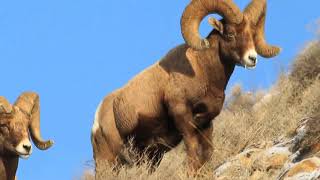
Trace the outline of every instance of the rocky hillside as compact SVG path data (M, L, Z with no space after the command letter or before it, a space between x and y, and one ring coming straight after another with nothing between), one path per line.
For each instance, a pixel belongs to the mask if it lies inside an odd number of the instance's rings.
M214 149L213 156L207 165L201 169L200 175L197 179L236 179L319 179L320 169L320 114L320 80L320 41L316 40L307 45L303 51L297 56L288 72L281 75L275 85L268 90L252 92L243 92L240 86L234 87L232 93L228 99L222 112L214 121L213 141L211 143ZM148 165L136 167L129 169L124 168L117 174L112 173L110 169L106 168L105 175L99 179L194 179L186 176L184 147L183 144L164 156L159 168L152 174L148 174L145 168ZM82 179L93 179L92 172L88 171Z
M300 121L295 131L295 135L291 138L281 137L277 140L264 142L253 144L237 155L231 158L217 168L214 172L214 176L217 180L238 178L239 179L250 179L254 180L259 179L283 179L287 180L292 179L320 179L320 116L314 116L316 117L305 118Z
M320 120L320 41L313 41L307 45L305 49L299 54L295 60L289 73L281 75L278 81L269 91L252 93L242 92L240 87L235 87L231 97L230 97L224 110L216 121L214 133L215 138L213 142L216 157L213 157L214 164L219 163L223 165L217 165L214 173L216 178L221 179L232 179L236 177L243 179L274 179L303 177L314 177L319 176L320 164L318 157L318 144L320 140L319 124Z

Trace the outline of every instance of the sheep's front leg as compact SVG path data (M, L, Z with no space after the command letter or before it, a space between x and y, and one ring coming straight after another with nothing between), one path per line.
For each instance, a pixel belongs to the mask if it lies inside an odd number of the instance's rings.
M186 146L187 156L190 171L189 171L192 175L202 166L201 159L200 161L198 150L199 152L199 144L200 146L197 130L193 123L193 116L191 108L189 108L186 104L182 103L171 103L169 107L169 112L170 114L174 119L175 124L178 130L182 133L184 142Z
M203 164L207 162L211 159L212 154L213 150L212 141L212 134L213 128L212 123L209 123L209 125L200 131L199 129L199 140L202 152L201 153L201 163Z

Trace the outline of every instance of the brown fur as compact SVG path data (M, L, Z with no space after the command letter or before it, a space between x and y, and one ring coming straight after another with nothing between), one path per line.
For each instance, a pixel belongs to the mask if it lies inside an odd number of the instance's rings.
M0 97L0 180L14 180L18 165L19 158L20 154L15 149L20 142L24 139L29 139L29 131L32 135L32 132L41 131L39 130L31 130L32 118L36 114L35 109L39 103L38 95L34 93L23 93L18 99L13 107L4 97ZM49 148L52 144L49 145L45 148ZM5 111L4 109L10 109ZM37 143L37 141L34 142Z
M124 163L121 152L124 145L130 138L134 137L134 147L140 152L146 152L155 167L159 164L164 153L175 147L183 140L186 146L188 162L191 172L197 170L211 157L212 149L211 143L212 121L221 111L225 97L224 91L237 63L243 65L244 54L250 49L255 48L254 38L255 28L245 15L241 24L228 23L223 20L219 22L213 21L216 28L221 27L221 29L213 30L207 38L211 47L200 51L196 50L185 44L179 46L173 49L161 60L139 74L126 85L105 98L97 112L92 135L92 141L97 177L102 173L104 165L108 161L111 165Z

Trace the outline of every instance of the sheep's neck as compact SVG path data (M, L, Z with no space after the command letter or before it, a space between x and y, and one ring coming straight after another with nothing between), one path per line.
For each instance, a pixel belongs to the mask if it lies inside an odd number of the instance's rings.
M198 63L204 74L210 86L214 86L216 88L223 90L225 90L231 76L235 68L235 63L231 60L224 58L219 55L219 51L218 46L214 46L206 50L198 52ZM218 44L213 42L212 44ZM218 40L214 40L212 41L216 41Z
M5 155L1 155L0 158L0 179L3 180L14 180L15 178L16 171L18 166L18 162L19 160L18 156L10 156L6 157Z

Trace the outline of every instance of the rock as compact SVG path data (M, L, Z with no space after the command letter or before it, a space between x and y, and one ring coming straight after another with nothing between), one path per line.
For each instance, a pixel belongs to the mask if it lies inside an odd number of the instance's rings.
M215 179L229 179L234 176L240 174L242 174L242 176L250 176L252 164L254 160L255 155L262 151L259 149L253 148L255 149L249 149L239 154L225 163L215 170L214 175L215 175Z
M254 180L259 179L281 179L288 180L303 179L307 180L320 179L320 116L318 117L306 118L301 120L296 128L294 137L290 139L286 138L281 138L281 140L276 143L270 142L261 142L257 144L268 144L267 146L249 147L217 168L214 172L214 179L225 180L237 178L238 179L250 179Z
M280 147L274 146L270 148L263 151L255 160L253 166L254 169L257 169L261 171L270 171L270 170L282 168L283 166L287 161L290 155L292 155L292 153L290 152L288 147Z
M316 179L320 178L320 160L318 157L314 157L312 158L308 158L294 164L286 174L285 178L284 178L285 180L298 179Z

